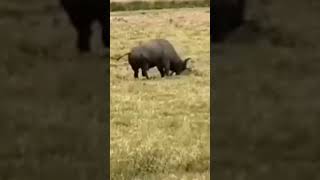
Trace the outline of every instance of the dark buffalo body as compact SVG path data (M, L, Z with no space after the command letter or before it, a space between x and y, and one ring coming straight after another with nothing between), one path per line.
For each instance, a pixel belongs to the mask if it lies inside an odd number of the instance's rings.
M108 18L108 6L107 1L103 0L60 0L61 5L66 12L69 18L71 23L77 32L77 47L81 53L82 52L90 51L90 38L92 33L91 26L95 20L100 23L102 30L102 34L103 42L105 47L109 47L110 42L108 37L109 33Z
M211 16L211 20L213 21L213 27L211 27L211 41L216 42L222 42L231 32L235 30L243 24L244 24L245 8L246 5L245 0L214 0L213 3L213 8Z
M149 79L147 72L149 69L156 66L160 73L162 78L166 75L169 76L170 70L178 75L186 69L187 63L190 58L188 58L183 61L181 59L178 55L172 44L168 41L164 39L155 39L144 43L138 46L133 48L128 55L128 60L131 67L134 72L134 78L138 78L139 69L143 70L142 71L142 75Z

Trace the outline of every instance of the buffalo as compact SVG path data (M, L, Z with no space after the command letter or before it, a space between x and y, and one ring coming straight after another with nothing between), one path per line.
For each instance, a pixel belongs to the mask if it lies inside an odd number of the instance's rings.
M91 26L93 22L98 21L101 26L102 30L102 35L103 43L104 47L109 48L110 41L108 37L109 33L108 18L108 13L109 13L107 1L103 0L60 0L60 4L67 14L71 23L75 29L77 33L77 41L76 46L80 52L86 52L90 51L90 38L92 33Z
M162 77L171 75L174 73L177 75L181 74L184 70L188 69L187 66L187 62L192 58L186 58L184 61L180 58L173 46L168 40L162 39L154 39L143 43L131 49L131 51L117 58L118 61L124 56L128 55L128 61L131 67L134 72L134 78L138 78L139 69L143 70L141 75L149 79L147 71L151 68L156 66L160 73ZM169 74L171 70L172 74Z
M224 41L229 34L238 28L245 23L246 0L214 0L213 3L213 11L211 15L212 16L211 18L213 22L213 26L210 30L211 37L211 41L216 42L220 42Z

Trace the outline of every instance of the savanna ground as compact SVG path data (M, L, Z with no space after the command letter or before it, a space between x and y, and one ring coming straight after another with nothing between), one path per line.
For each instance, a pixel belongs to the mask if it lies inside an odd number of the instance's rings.
M98 28L92 40L93 42L94 52L83 56L78 56L74 44L76 36L63 11L57 8L57 1L40 1L34 0L24 4L24 2L11 1L1 1L0 6L1 11L0 16L0 80L1 84L0 97L0 137L1 141L0 156L0 179L58 179L103 179L106 175L105 156L107 149L107 137L106 117L101 116L106 112L106 77L104 72L106 68L106 59L102 57Z
M169 40L176 48L182 58L189 57L193 59L192 63L193 73L185 75L161 78L155 67L149 70L149 75L154 78L146 81L141 75L139 80L133 79L133 73L127 61L127 56L117 62L111 58L110 63L111 127L111 153L111 179L117 180L136 179L154 180L163 179L167 180L174 179L209 179L210 141L210 99L210 16L209 8L186 8L182 9L115 12L111 14L111 42L110 57L118 57L140 43L155 38L164 38Z
M320 155L319 130L320 86L319 82L320 70L320 45L319 3L314 1L269 1L270 3L266 10L270 18L268 22L263 22L268 30L258 36L244 33L234 34L226 44L216 44L213 49L214 73L215 80L213 86L215 91L213 103L213 122L212 139L213 175L216 179L250 180L288 179L320 179Z

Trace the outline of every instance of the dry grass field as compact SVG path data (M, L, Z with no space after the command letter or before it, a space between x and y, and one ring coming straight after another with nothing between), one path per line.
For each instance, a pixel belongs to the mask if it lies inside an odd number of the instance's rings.
M150 69L148 73L154 78L146 80L141 77L138 81L133 78L133 73L125 57L119 61L110 60L111 124L111 179L117 180L136 179L156 180L161 179L167 180L172 179L209 179L209 162L210 154L209 143L210 133L209 129L210 121L209 117L210 77L210 53L209 8L192 8L194 9L134 11L111 13L111 57L117 57L124 53L128 52L130 48L144 41L154 38L165 38L172 42L182 57L191 57L193 70L192 74L161 78L156 69Z

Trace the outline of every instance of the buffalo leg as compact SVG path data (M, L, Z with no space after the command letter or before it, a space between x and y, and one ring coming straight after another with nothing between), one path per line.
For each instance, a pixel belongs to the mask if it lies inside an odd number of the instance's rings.
M148 79L149 79L147 72L148 68L148 64L144 64L142 68L142 75Z
M157 66L157 68L159 71L161 75L161 77L164 77L165 73L164 75L164 69L161 67Z
M136 78L137 80L139 72L139 68L132 66L131 67L134 72L134 78Z
M165 75L167 76L171 75L169 74L170 70L170 63L166 63L164 69Z
M139 71L138 70L134 70L134 78L136 78L137 80L138 76Z

